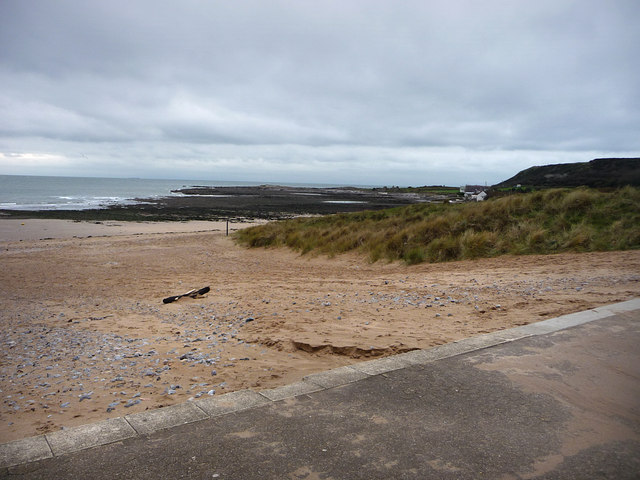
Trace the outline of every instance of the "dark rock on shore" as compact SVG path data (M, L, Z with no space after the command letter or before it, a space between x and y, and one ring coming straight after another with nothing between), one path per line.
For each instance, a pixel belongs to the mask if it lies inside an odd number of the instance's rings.
M369 210L376 210L419 203L448 201L449 196L428 194L381 191L370 189L346 188L317 188L262 185L258 186L212 187L193 187L176 190L172 196L149 199L136 199L139 203L92 210L24 211L2 211L2 214L22 218L51 218L99 221L107 220L138 221L233 220L260 218L265 219L278 219L307 214L328 214Z

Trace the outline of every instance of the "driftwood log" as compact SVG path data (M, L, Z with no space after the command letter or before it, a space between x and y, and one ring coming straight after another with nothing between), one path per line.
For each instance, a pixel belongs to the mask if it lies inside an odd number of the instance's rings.
M195 298L201 295L208 293L211 287L207 286L200 289L194 289L187 292L183 294L169 297L162 299L165 304L174 302L184 297L190 297Z

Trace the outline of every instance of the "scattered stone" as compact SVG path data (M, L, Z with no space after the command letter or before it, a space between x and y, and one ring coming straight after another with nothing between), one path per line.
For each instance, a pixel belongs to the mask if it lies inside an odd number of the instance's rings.
M92 390L91 392L85 393L79 395L79 400L80 402L84 400L90 400L94 392Z

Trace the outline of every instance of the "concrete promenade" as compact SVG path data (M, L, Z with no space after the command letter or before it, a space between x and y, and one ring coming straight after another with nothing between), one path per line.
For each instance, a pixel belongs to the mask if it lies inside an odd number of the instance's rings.
M640 479L640 298L520 327L470 338L455 343L358 364L308 376L297 384L259 392L247 390L118 418L0 445L0 478L59 479L167 478L226 479L556 479Z

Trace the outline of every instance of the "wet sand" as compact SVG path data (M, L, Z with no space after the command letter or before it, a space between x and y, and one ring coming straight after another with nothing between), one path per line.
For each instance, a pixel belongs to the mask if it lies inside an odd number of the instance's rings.
M640 255L639 251L514 257L411 266L380 263L372 264L352 254L333 258L303 256L287 250L245 250L224 235L224 223L106 224L85 223L70 225L53 221L1 219L0 224L0 297L2 302L0 340L0 441L7 441L75 425L246 388L270 388L300 380L304 375L378 356L437 345L473 335L493 331L636 297L640 294ZM212 291L203 297L163 305L162 298L209 285Z

